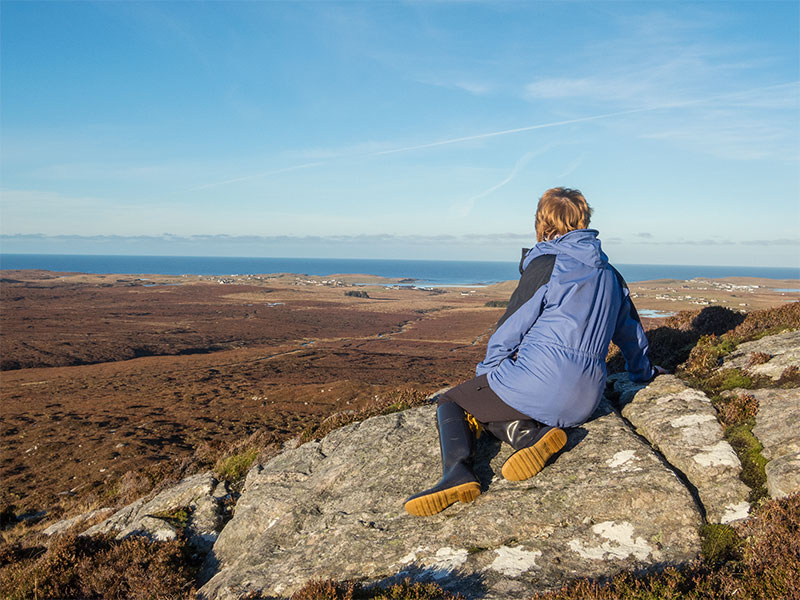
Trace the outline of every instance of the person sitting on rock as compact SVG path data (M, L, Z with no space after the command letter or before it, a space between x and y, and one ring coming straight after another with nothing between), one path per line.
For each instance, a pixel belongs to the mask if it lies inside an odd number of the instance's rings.
M620 348L633 382L645 382L665 371L648 360L648 343L624 279L609 263L598 238L598 231L588 227L592 210L579 190L556 188L547 190L539 201L534 222L538 243L531 249L524 249L520 267L521 278L488 343L485 359L476 366L476 377L443 393L438 399L437 416L443 475L436 485L405 500L405 510L416 516L434 515L457 501L472 502L482 491L472 468L476 435L483 428L516 450L502 466L502 475L509 480L522 481L538 473L568 442L564 429L585 423L596 409L605 390L607 354L610 340Z

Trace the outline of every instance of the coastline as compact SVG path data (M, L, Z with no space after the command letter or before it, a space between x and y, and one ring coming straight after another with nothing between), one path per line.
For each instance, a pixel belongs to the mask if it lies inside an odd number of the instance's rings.
M414 279L425 285L488 285L519 278L517 260L501 261L377 259L221 257L175 256L0 254L0 269L40 269L68 273L121 274L132 275L141 274L226 276L231 275L261 275L269 273L295 273L318 277L335 277L342 274L365 274L392 279ZM611 261L629 283L665 279L753 277L771 279L800 279L800 267L768 267L628 264Z

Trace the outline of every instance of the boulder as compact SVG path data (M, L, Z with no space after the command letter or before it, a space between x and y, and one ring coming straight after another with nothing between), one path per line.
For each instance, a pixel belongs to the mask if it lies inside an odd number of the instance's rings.
M727 523L747 517L750 507L747 499L751 490L740 480L741 464L734 450L724 438L716 411L705 394L689 387L673 375L662 375L633 395L627 403L621 403L622 414L664 457L671 465L682 473L696 490L709 521L713 523ZM629 391L630 385L625 378L618 377L613 381L622 392Z
M471 504L457 504L429 518L408 515L403 508L404 498L435 483L441 472L434 406L425 406L348 425L322 438L285 451L249 472L232 520L223 529L203 567L207 582L200 591L201 599L232 599L251 591L283 598L313 578L351 579L387 583L403 577L434 581L469 598L516 599L575 577L605 577L623 569L650 569L691 560L699 553L698 527L702 522L700 511L687 487L605 402L586 425L570 430L566 449L538 475L522 483L502 480L499 469L512 450L486 433L479 439L476 471L484 492Z
M762 455L769 461L766 466L767 487L771 497L779 498L800 490L800 389L784 389L740 390L753 396L760 402L753 433L763 445Z
M174 540L183 529L190 544L203 553L208 552L215 541L223 524L223 509L222 502L227 493L224 483L218 482L210 471L188 477L175 486L162 491L150 500L140 499L116 512L108 518L84 531L81 535L90 535L116 532L118 540L130 535L143 535L156 540ZM185 517L185 522L179 522L181 518L171 518L182 510Z
M767 376L774 380L778 380L786 368L792 366L800 367L800 330L796 330L768 336L757 340L740 344L724 361L724 367L746 369L753 374ZM751 355L755 353L763 353L772 356L769 360L761 364L749 365Z

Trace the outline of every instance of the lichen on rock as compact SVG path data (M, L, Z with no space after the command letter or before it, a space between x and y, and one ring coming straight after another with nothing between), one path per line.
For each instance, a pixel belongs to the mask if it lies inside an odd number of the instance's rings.
M696 489L709 521L713 523L728 523L734 518L745 518L747 512L740 509L747 500L750 490L740 479L741 463L733 448L726 440L715 409L708 398L703 392L690 388L674 375L664 375L656 378L652 383L636 392L622 407L622 414L664 457L673 467L680 471ZM625 376L616 376L611 382L623 391L630 390L630 385Z
M601 577L623 569L681 563L698 555L700 543L697 531L702 519L689 491L607 404L603 404L589 423L570 431L567 450L535 477L522 483L502 480L499 468L512 451L487 434L480 439L476 469L484 492L470 505L457 504L430 518L410 517L402 508L405 497L434 483L440 472L434 406L417 408L353 424L282 454L250 470L234 516L219 537L204 567L209 580L200 591L203 598L230 599L249 591L286 597L311 578L356 579L381 583L404 577L432 581L470 597L513 598L562 582L565 576L583 575Z

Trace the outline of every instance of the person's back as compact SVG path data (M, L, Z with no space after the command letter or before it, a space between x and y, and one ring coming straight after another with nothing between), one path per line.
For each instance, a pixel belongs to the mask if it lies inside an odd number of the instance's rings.
M442 456L443 476L435 486L406 499L405 510L420 517L435 514L456 501L471 502L482 492L472 467L475 445L471 424L479 424L500 440L509 443L515 450L500 470L506 479L520 481L537 474L567 443L564 427L576 426L588 420L598 404L605 388L607 351L612 340L620 347L633 381L646 381L662 370L652 366L647 356L648 344L625 283L601 249L596 230L588 229L591 210L580 191L554 187L543 194L536 211L537 245L522 258L520 281L488 344L485 359L476 366L476 377L445 392L438 399L437 420Z
M585 421L599 403L605 384L605 360L609 344L614 334L637 324L625 319L618 325L620 313L627 300L627 290L621 277L611 265L601 249L596 229L575 229L549 241L539 242L523 260L523 279L535 278L538 282L525 287L525 295L516 299L502 319L489 344L487 359L503 356L510 341L521 338L514 359L500 361L496 366L482 362L476 371L487 373L490 386L504 401L525 414L536 415L537 420L552 426L573 426ZM649 378L652 372L646 359L647 341L642 335L636 352L631 353L634 377Z

